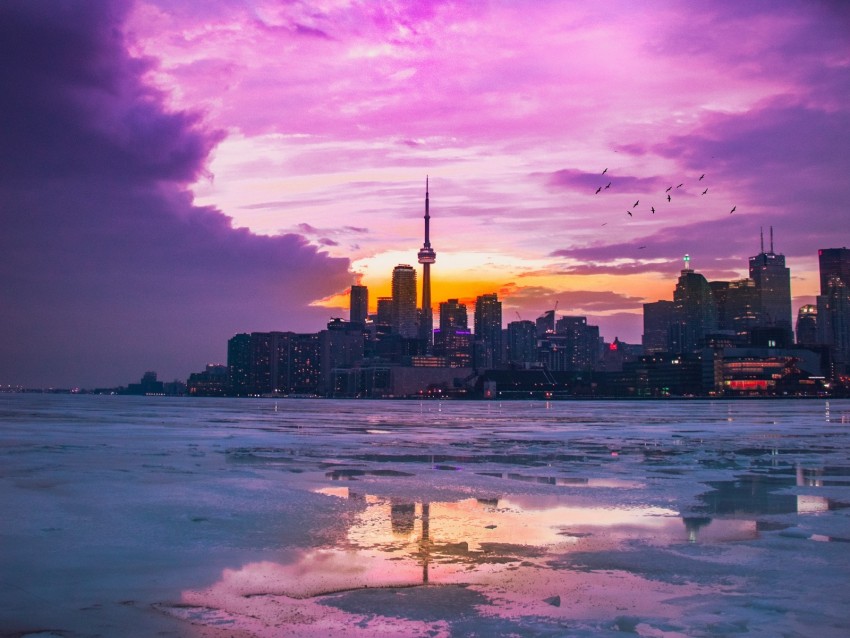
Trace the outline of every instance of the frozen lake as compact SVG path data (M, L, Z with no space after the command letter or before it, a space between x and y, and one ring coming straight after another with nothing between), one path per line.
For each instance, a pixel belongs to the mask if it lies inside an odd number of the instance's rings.
M849 636L850 624L850 401L460 402L191 399L94 396L0 395L0 636L234 636L662 636Z

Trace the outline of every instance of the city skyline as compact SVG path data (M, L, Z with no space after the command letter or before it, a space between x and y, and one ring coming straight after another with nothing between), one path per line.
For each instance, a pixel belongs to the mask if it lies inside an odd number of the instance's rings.
M355 282L368 286L372 300L389 295L393 267L415 263L422 230L421 181L428 175L440 258L431 283L432 303L497 293L506 323L518 313L530 320L559 303L561 312L587 317L608 340L640 341L643 303L669 299L685 252L709 281L745 279L748 259L758 253L759 228L775 227L776 249L791 270L792 318L820 294L817 250L847 245L850 159L842 146L850 127L850 9L836 3L776 2L768 6L721 2L696 10L687 2L599 5L588 3L352 3L220 3L128 1L76 4L12 1L0 6L4 126L0 134L2 236L0 384L108 386L156 368L164 378L184 377L204 362L222 361L225 340L241 330L316 330L332 316L348 316L347 291Z

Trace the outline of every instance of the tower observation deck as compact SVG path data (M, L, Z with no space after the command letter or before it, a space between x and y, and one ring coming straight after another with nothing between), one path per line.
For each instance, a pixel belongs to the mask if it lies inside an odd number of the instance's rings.
M433 314L431 300L430 275L430 267L436 260L436 253L431 246L430 241L429 185L428 177L426 175L425 214L425 226L424 243L418 254L418 262L423 266L422 289L422 300L420 326L420 338L426 341L428 351L430 352L433 341Z

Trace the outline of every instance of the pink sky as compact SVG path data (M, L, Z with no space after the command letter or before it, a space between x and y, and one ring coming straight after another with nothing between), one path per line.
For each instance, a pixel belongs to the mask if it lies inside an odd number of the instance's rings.
M52 3L15 1L2 8L10 31L2 71L18 92L7 92L7 111L20 121L7 131L8 170L40 178L40 189L15 188L16 206L45 213L43 225L73 224L80 269L63 262L67 241L54 246L31 226L17 230L10 205L6 279L20 302L22 288L33 292L2 327L15 332L63 314L97 335L119 334L135 321L156 335L174 329L176 311L194 343L182 359L157 364L175 349L166 343L149 363L183 376L208 360L222 360L227 337L251 330L319 331L330 316L347 315L347 285L362 277L373 298L389 294L390 269L398 263L414 263L423 238L424 177L431 176L433 302L499 292L505 321L534 318L557 303L559 313L587 315L606 338L640 342L643 302L671 298L684 253L709 280L746 277L748 257L759 252L759 229L774 226L775 246L791 267L794 310L817 294L817 249L848 245L847 203L850 199L850 10L841 2L554 2L423 2L419 1L223 2L123 0L57 8ZM160 286L145 297L138 286L123 287L120 301L92 284L88 266L124 282L137 276L139 263L149 263ZM87 295L128 315L92 323L95 304L79 305ZM57 271L66 277L53 308L42 312ZM203 334L189 326L196 316L218 321ZM60 326L42 325L58 345L68 341ZM119 228L136 242L121 250L112 239ZM67 155L79 176L52 169ZM140 341L126 353L136 364L148 341ZM42 63L46 41L61 70ZM127 216L136 209L160 211L156 216ZM204 287L217 280L228 281L227 291ZM39 242L39 262L23 248ZM153 294L162 312L150 317ZM11 345L0 354L21 358Z
M197 203L214 206L254 233L299 232L335 256L348 257L374 295L387 294L389 272L396 263L413 262L422 234L424 176L431 176L432 241L439 255L433 271L434 301L500 291L509 321L517 310L530 319L559 301L559 313L592 315L608 338L641 339L641 302L671 297L682 254L691 253L695 268L713 279L746 277L747 257L759 251L758 227L775 225L776 251L787 254L798 304L816 294L816 249L848 241L833 232L835 223L849 229L840 206L800 211L809 190L835 189L834 205L846 200L847 185L829 185L840 146L808 139L817 118L837 118L832 126L846 125L847 74L850 54L847 14L822 3L716 3L695 9L691 2L609 3L519 2L316 2L174 3L138 2L126 26L133 53L155 60L147 78L168 94L171 108L199 110L210 126L227 131L204 175L193 187ZM773 156L814 142L828 144L800 158ZM662 195L667 186L685 182L669 204ZM802 219L819 219L804 237Z

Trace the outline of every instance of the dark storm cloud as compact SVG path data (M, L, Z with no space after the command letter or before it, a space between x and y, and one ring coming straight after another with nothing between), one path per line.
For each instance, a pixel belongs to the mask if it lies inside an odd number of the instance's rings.
M0 128L0 252L0 331L0 381L37 385L112 385L136 380L145 369L156 369L162 377L181 376L225 357L226 340L236 332L273 329L318 330L328 313L308 305L314 300L344 289L350 282L347 259L332 259L297 234L266 238L232 226L230 220L215 209L194 207L186 185L203 172L207 156L222 135L205 129L199 115L166 112L161 95L144 85L141 78L149 63L129 58L120 33L127 5L116 1L73 3L26 1L0 3L0 112L5 120Z

